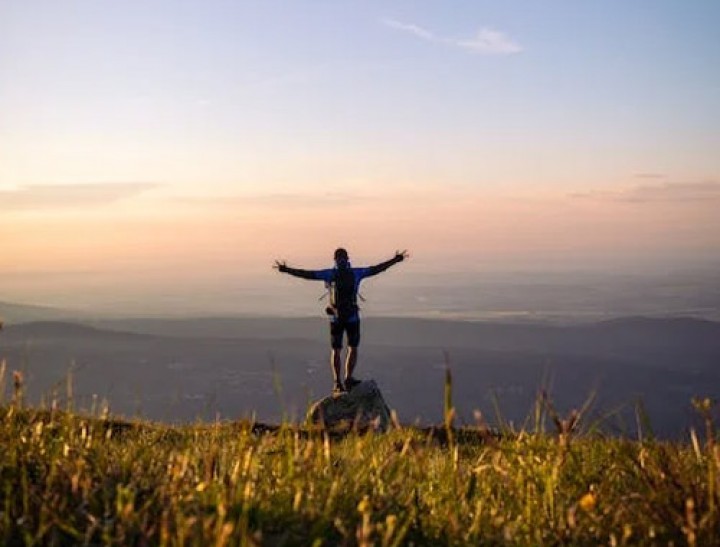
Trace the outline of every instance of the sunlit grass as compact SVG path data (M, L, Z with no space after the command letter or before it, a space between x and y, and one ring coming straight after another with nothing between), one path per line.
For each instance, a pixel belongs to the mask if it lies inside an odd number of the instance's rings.
M559 420L553 433L523 431L498 437L483 430L453 430L451 414L437 435L415 428L396 427L386 434L354 433L339 437L286 424L267 430L249 422L202 424L174 427L146 422L125 422L106 416L87 417L58 409L23 409L21 377L13 386L15 393L0 410L0 543L47 545L103 544L220 545L285 544L437 545L442 544L682 544L711 545L720 542L718 504L720 453L715 443L710 401L695 402L706 421L705 441L693 434L687 443L632 440L575 434L573 428ZM448 415L452 410L449 390L446 397Z

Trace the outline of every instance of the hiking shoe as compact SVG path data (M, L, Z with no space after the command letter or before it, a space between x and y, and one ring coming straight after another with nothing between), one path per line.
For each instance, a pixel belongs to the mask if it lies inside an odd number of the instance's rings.
M334 387L332 393L335 396L343 394L347 392L346 388L344 387L342 383L338 382L334 385Z
M362 382L352 377L350 377L345 380L345 387L347 391L351 390L356 386Z

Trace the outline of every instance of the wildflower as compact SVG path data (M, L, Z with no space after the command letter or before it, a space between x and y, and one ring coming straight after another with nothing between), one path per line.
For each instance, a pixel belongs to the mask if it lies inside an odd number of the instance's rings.
M370 509L370 503L369 498L366 494L359 503L357 507L358 512L362 514L368 513Z
M22 388L23 382L23 373L17 370L13 372L13 380L14 388L16 391Z
M702 399L698 398L693 398L692 403L696 410L706 413L709 412L712 407L712 403L711 399L706 397Z
M23 395L24 379L22 371L13 371L13 402L17 405L22 406L23 400Z
M579 505L583 511L590 512L595 508L597 502L597 498L595 494L591 492L589 492L582 496L579 502Z

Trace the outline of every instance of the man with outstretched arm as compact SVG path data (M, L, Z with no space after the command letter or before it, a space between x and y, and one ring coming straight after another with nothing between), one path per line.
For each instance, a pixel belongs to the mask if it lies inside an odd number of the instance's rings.
M338 394L346 392L359 383L353 376L357 361L360 332L360 320L357 299L360 282L365 278L379 274L408 257L407 251L397 251L393 258L373 266L356 268L351 266L348 253L344 248L337 248L334 254L335 268L319 270L307 270L289 267L285 261L276 261L273 267L282 273L286 273L303 279L324 281L329 290L330 302L325 311L330 316L331 364L334 382L333 393ZM346 333L348 349L345 364L345 379L341 382L341 353L343 346L343 338Z

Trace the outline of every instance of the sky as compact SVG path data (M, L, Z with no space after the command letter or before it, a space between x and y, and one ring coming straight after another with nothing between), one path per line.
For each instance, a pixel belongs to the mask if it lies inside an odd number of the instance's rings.
M720 260L720 3L714 1L406 1L380 1L0 0L0 300L66 301L89 288L101 295L128 294L141 289L187 295L218 287L278 286L279 295L289 290L269 267L276 258L307 268L328 267L335 246L347 246L355 263L375 263L406 247L412 258L404 267L408 282L443 273L591 268L670 267Z

